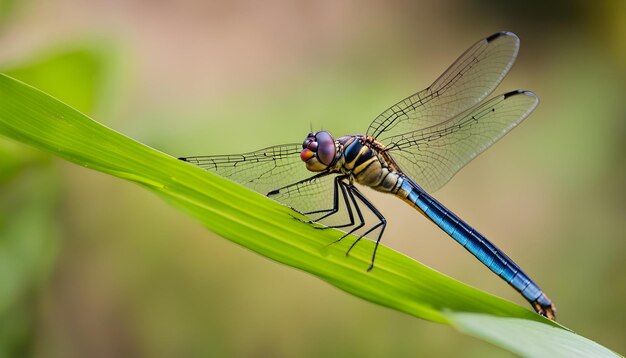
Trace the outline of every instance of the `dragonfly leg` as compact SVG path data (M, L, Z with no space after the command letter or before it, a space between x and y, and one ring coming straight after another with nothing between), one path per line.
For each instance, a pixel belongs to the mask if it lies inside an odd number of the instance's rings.
M307 224L312 224L325 218L333 214L337 213L339 211L339 207L338 194L339 196L337 185L338 187L338 181L342 177L336 177L334 183L335 183L333 191L333 206L329 209L324 209L312 211L307 211L300 213L303 215L309 215L325 213L322 216L314 220L303 220L295 217L293 218Z
M348 194L354 206L356 212L359 218L359 223L346 233L338 239L330 244L331 245L340 242L340 241L365 225L365 222L362 213L356 200L350 189L349 185L342 181L340 182L341 188L343 192Z
M331 208L312 211L306 212L301 212L301 214L309 216L314 214L318 214L322 213L325 214L316 219L312 220L303 220L296 217L292 216L295 219L300 221L304 223L312 224L330 216L337 213L339 210L338 196L339 194L338 189L340 181L344 178L341 176L337 176L334 181L333 200L333 205ZM344 195L344 199L347 204L347 200Z
M334 182L334 189L333 208L326 214L313 221L315 222L319 222L324 219L329 217L339 212L339 196L340 194L343 198L349 218L349 222L345 224L322 226L324 227L314 227L317 229L342 228L354 226L354 217L353 212L348 196L345 182L342 180L346 177L342 176L338 176Z
M365 204L372 213L377 216L380 221L355 240L346 253L347 256L349 253L358 242L364 237L371 232L375 230L380 227L380 231L376 241L375 247L372 256L371 263L367 271L373 270L376 253L380 242L387 224L387 222L383 215L379 212L376 208L357 188L351 185L348 189L352 193L364 204Z
M304 215L309 215L319 213L326 213L317 219L307 221L294 217L296 219L302 222L310 224L319 224L323 220L339 212L340 211L339 204L339 194L342 197L345 205L348 216L348 223L335 225L315 226L313 227L316 229L322 230L334 228L340 228L353 227L355 224L354 213L351 205L350 200L354 203L354 198L349 197L350 193L347 187L347 183L342 180L346 177L344 176L340 176L335 179L334 184L333 208L329 209L301 213ZM359 216L361 221L361 225L354 228L350 231L350 233L363 226L363 221L361 213L358 207L355 207ZM344 236L350 235L348 234Z

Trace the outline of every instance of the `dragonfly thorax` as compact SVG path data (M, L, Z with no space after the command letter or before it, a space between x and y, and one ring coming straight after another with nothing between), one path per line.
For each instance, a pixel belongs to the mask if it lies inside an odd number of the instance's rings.
M373 137L364 135L351 135L342 137L337 140L342 152L341 165L341 172L350 175L350 178L363 185L382 192L395 192L400 184L400 170L387 152L386 154L384 145L376 141Z

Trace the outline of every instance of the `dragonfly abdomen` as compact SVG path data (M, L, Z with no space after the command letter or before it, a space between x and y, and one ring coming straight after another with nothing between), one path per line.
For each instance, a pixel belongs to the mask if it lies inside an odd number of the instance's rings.
M420 211L471 253L488 268L503 279L519 292L534 306L538 306L545 311L546 317L554 316L555 309L551 302L542 291L509 257L477 231L466 223L409 179L403 176L397 195Z

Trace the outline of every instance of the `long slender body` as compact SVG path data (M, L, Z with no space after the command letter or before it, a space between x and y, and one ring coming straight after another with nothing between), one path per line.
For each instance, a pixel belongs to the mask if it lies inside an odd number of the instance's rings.
M370 187L378 191L392 193L419 211L460 244L493 272L499 276L525 297L535 309L540 311L551 310L546 315L553 315L553 306L551 302L538 286L506 254L473 228L431 196L404 174L389 154L385 152L384 146L370 137L359 135L353 135L339 138L337 142L338 151L343 154L336 165L344 174L349 174L359 183Z

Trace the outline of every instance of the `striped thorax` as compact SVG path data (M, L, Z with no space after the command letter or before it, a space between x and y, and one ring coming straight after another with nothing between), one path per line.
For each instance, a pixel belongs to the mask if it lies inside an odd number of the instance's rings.
M341 172L348 174L358 183L364 185L381 192L396 192L400 184L400 175L393 161L388 160L382 144L378 142L372 137L361 135L352 135L342 137L337 140L337 144L343 149L343 159L341 168Z

